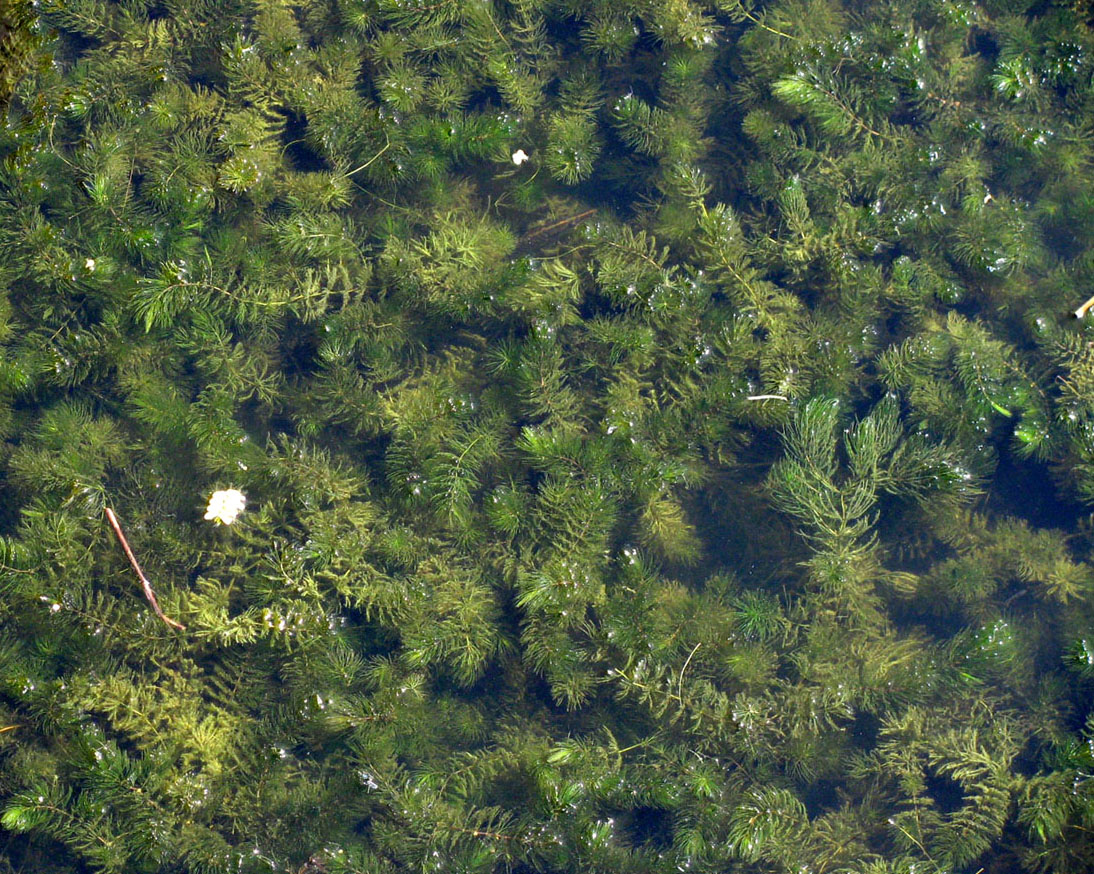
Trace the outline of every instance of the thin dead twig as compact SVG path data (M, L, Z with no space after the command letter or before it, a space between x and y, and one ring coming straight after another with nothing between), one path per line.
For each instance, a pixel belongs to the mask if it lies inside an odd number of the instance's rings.
M111 508L107 507L103 510L133 569L140 580L145 596L155 613L165 624L180 630L184 630L185 626L166 616L162 610L159 604L150 582L141 568L123 532L115 514Z

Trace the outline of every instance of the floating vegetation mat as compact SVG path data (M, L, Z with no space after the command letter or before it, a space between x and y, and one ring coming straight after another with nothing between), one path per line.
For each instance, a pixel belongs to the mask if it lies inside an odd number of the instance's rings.
M1094 4L1080 0L301 0L9 0L0 16L0 873L241 874L1090 874L1094 855Z

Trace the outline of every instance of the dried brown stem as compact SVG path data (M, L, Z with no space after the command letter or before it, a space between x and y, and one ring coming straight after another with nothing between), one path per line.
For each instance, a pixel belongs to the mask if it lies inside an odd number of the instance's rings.
M1082 319L1093 306L1094 308L1094 297L1091 297L1071 313L1076 319Z
M138 563L115 515L111 508L107 507L103 509L106 517L121 545L134 571L140 580L145 596L155 613L165 624L180 630L184 630L185 626L166 616L159 605L151 584Z

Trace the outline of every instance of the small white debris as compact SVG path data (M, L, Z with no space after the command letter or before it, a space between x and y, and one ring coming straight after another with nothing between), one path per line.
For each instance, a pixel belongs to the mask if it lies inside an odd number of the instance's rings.
M242 492L236 489L216 490L210 497L204 520L214 521L218 525L231 525L246 506L246 497Z

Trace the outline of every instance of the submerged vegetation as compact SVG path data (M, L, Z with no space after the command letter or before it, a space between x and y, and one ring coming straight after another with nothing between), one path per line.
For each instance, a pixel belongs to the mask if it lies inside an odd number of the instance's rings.
M639 0L35 0L3 23L10 97L0 143L0 872L671 872L1084 874L1094 869L1094 318L1068 315L1094 293L1094 42L1087 3L947 0Z

